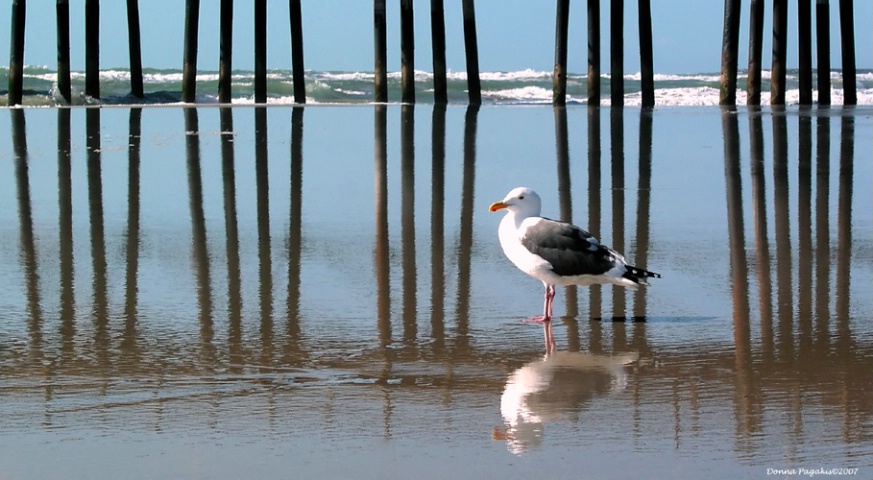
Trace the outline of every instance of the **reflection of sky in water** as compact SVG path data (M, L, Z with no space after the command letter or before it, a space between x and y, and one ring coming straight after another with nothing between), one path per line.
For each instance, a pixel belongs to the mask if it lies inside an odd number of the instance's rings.
M650 207L650 243L647 264L667 279L646 292L650 316L724 317L730 306L721 119L708 108L662 109L655 114ZM302 309L332 316L349 316L351 304L372 313L375 239L373 108L362 107L308 107L304 114L302 225ZM550 108L482 108L477 123L472 263L473 308L486 316L536 312L539 301L536 283L519 275L501 257L494 234L499 218L481 207L503 195L509 186L527 184L543 192L545 216L559 217L555 166L554 113ZM142 111L140 304L143 312L167 309L183 319L196 316L192 302L191 230L183 114L176 108L150 108ZM613 201L624 202L624 251L631 260L636 255L635 212L637 208L639 110L628 110L623 121L624 179L618 191L612 181L609 109L602 110L600 226L589 225L587 109L568 110L571 191L574 222L597 232L604 243L616 246L610 227L614 220ZM58 221L55 110L27 110L26 114L31 199L42 288L55 286ZM123 261L127 211L127 110L110 108L101 110L101 160L106 248L110 263ZM254 108L236 108L233 117L237 209L244 298L257 296L257 206L255 168ZM211 263L213 288L223 292L225 245L219 109L201 108L198 115L200 160L206 235ZM286 242L289 226L290 108L270 108L267 113L272 271L278 289L287 273ZM428 309L426 281L430 276L431 165L431 108L415 109L414 214L420 312ZM73 228L77 302L87 304L91 269L84 111L72 111ZM444 208L447 274L456 273L463 174L465 108L452 107L447 110ZM21 284L17 257L18 215L11 141L2 152L0 209L3 267L0 278L10 284ZM400 109L391 107L387 115L388 220L391 259L400 263L401 209ZM829 214L831 235L836 236L839 180L840 117L830 117L831 157ZM739 114L740 124L746 246L753 246L751 183L748 179L748 114ZM865 141L869 117L855 116L855 178L870 178L869 143ZM788 128L790 237L797 239L796 128ZM855 214L852 219L856 252L869 251L870 217ZM772 129L769 115L764 119L766 189L772 191ZM22 291L13 289L0 294L0 305L17 312L24 308ZM871 203L866 189L854 188L853 212L865 212ZM123 271L109 269L110 290L123 284ZM854 281L852 297L866 302L869 297L861 282ZM772 197L767 201L769 233L772 237L775 216ZM853 276L869 270L869 262L855 262ZM555 313L565 312L564 295L559 291ZM400 285L399 265L391 271L394 286ZM9 132L10 115L2 115L0 125ZM797 116L788 114L788 126L796 126ZM508 281L495 289L494 281L505 276ZM612 295L604 289L607 309ZM505 304L497 313L491 305Z
M3 405L13 405L7 425L33 444L56 442L53 431L32 428L42 422L91 439L94 427L140 440L162 455L167 445L196 444L204 437L276 450L275 440L307 453L320 445L354 462L382 453L393 460L431 455L421 465L441 465L448 456L473 452L500 466L511 456L520 472L541 472L540 461L581 456L588 462L633 452L664 473L698 455L715 465L784 465L838 458L848 465L869 451L870 310L871 240L871 115L854 117L854 167L850 178L840 164L841 109L813 118L813 149L821 144L818 127L829 120L830 170L825 178L817 171L815 150L808 178L799 171L798 113L762 116L763 177L751 177L749 112L737 113L739 176L727 182L722 116L714 109L658 109L654 113L650 196L640 190L640 113L626 108L619 140L610 136L611 110L600 109L600 184L591 184L588 109L567 109L568 179L556 167L555 111L550 108L483 107L476 121L475 168L465 168L465 107L450 107L446 112L444 202L433 202L432 107L414 109L414 179L403 175L401 108L387 108L387 244L378 245L374 107L306 107L304 116L299 265L294 259L291 178L291 108L268 108L269 263L260 258L254 108L233 108L239 283L236 293L228 257L219 108L198 108L200 159L187 156L184 114L174 107L143 110L134 322L128 314L128 109L100 110L106 320L100 314L98 246L91 242L85 111L71 110L72 282L74 331L68 334L61 314L65 284L59 239L57 110L26 110L29 190L36 268L30 267L20 224L19 178L10 135L0 145L0 285L0 363L8 389L0 388ZM517 184L535 187L543 197L545 215L559 218L569 197L573 221L665 277L639 294L559 290L554 312L574 319L555 323L559 355L640 353L640 362L623 370L558 368L540 376L542 330L518 322L541 309L541 286L514 269L499 250L496 232L499 215L488 214L486 206ZM787 120L787 203L775 199L774 118ZM191 172L200 179L204 225L192 225ZM481 441L499 423L526 455L507 455L505 442ZM515 418L503 418L501 393L514 391L517 406ZM157 426L181 437L176 444L128 431L155 432ZM741 214L743 238L731 241L730 214ZM196 261L200 231L205 231L206 270ZM0 131L12 132L12 114L0 111ZM610 322L613 317L641 315L647 322ZM610 165L611 152L624 157L623 173ZM759 258L761 237L769 255L768 271ZM628 463L623 473L647 472L642 463ZM441 211L444 218L442 236L430 220ZM413 218L403 215L412 184ZM850 226L851 256L839 248L847 241L845 226ZM518 376L533 369L534 389ZM851 210L844 205L848 186L852 187ZM728 469L714 478L747 472ZM373 446L373 439L401 440ZM461 210L472 194L471 211ZM640 236L647 223L649 243Z

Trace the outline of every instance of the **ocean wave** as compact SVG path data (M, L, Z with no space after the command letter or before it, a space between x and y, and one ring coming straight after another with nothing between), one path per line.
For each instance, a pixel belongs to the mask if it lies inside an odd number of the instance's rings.
M145 103L150 104L175 104L181 97L183 76L180 69L144 69L145 99L137 99L130 96L130 70L121 68L100 71L100 100L85 96L85 72L79 71L71 72L72 105ZM492 104L547 104L552 102L552 72L529 69L514 71L480 72L483 101ZM308 71L304 75L307 102L316 104L349 103L363 104L372 102L375 97L373 71ZM690 74L654 74L656 105L672 106L718 105L720 74L702 72ZM26 66L24 72L25 106L49 106L66 104L57 90L57 73L44 66ZM293 73L286 68L267 71L267 102L271 104L293 104ZM254 71L238 70L231 75L232 101L240 104L254 103ZM200 71L196 76L196 103L217 103L218 71ZM467 72L448 71L447 75L448 101L454 104L463 104L468 102ZM587 74L569 73L567 77L567 103L580 104L587 102ZM433 101L434 77L432 72L413 71L417 102L427 104ZM859 105L873 105L873 70L863 69L857 73L857 97ZM625 105L641 104L641 73L624 74ZM789 105L799 103L798 71L790 69L786 74L786 101ZM831 104L838 105L843 103L842 74L837 70L831 72ZM402 72L388 72L388 102L399 102ZM746 73L741 70L738 74L737 104L746 103ZM771 74L770 70L762 70L762 104L768 105ZM609 72L599 77L604 94L600 104L609 105ZM0 67L0 85L8 84L8 67Z

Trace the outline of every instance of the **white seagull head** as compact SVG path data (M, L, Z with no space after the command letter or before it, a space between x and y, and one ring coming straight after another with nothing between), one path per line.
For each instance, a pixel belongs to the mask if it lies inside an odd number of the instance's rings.
M508 210L517 216L524 217L539 216L541 211L541 200L538 194L530 188L524 187L517 187L509 192L503 200L493 203L489 209L492 213L504 209Z

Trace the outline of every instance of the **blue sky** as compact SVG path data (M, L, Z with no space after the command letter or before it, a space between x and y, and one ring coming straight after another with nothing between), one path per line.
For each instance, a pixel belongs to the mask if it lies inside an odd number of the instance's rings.
M551 72L554 60L555 2L522 0L478 0L476 9L481 71L512 71L526 69ZM720 66L723 2L716 0L652 0L655 73L686 73L717 72ZM304 57L307 70L373 71L372 0L303 0ZM148 68L181 68L185 0L140 0L143 64ZM27 2L25 64L56 67L55 2ZM129 66L126 24L126 1L101 1L101 69ZM290 39L287 2L270 1L268 5L268 68L274 69L290 68ZM218 70L218 0L201 1L198 65L199 70ZM234 69L253 69L253 1L236 1L234 9ZM587 69L587 3L578 1L571 3L569 71L583 74ZM857 68L873 68L873 1L854 2ZM465 71L461 0L445 0L448 68L453 71ZM431 71L430 0L415 0L415 69ZM636 0L625 0L625 73L639 72ZM84 1L71 1L71 60L73 70L84 70ZM399 70L399 0L387 0L389 70ZM831 67L841 67L838 11L838 0L831 0ZM609 71L609 1L601 0L602 72ZM789 1L789 68L797 67L797 2ZM739 64L741 69L748 63L748 0L744 3ZM768 1L765 22L764 66L770 65L772 5ZM9 65L9 34L0 36L0 65ZM2 22L8 22L9 2L4 2Z

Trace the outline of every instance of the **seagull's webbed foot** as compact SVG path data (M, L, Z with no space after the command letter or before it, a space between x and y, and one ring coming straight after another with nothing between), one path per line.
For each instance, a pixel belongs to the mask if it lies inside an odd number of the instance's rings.
M531 323L544 324L549 322L552 320L551 317L547 316L532 316L534 317L529 317L522 320L522 323Z

